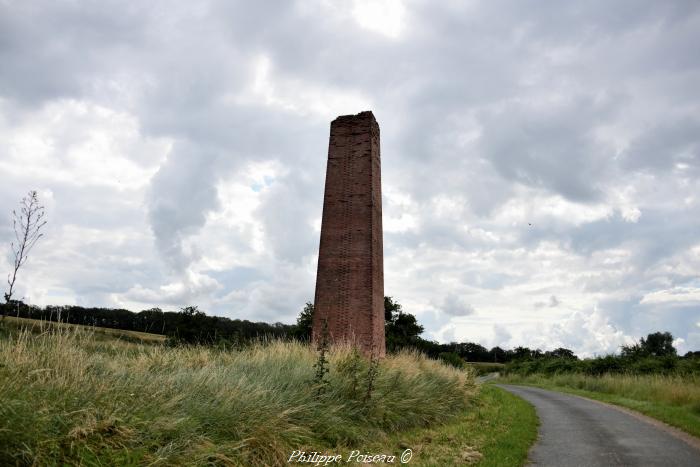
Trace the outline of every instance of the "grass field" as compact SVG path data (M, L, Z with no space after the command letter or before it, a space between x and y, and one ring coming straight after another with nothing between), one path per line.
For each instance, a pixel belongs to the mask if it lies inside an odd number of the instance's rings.
M526 376L507 376L499 379L498 383L524 384L571 393L627 407L677 427L695 436L700 437L700 376L629 375L614 375L592 376L577 374L560 374L551 376L534 375Z
M38 333L53 329L79 329L90 332L96 337L105 336L111 338L116 338L138 342L147 343L164 343L167 338L163 335L135 331L98 327L47 321L42 321L31 319L6 316L4 319L6 328L14 329L21 328L30 330L35 333Z
M317 353L298 343L269 342L238 351L198 347L171 347L154 344L150 337L123 339L118 331L55 325L40 329L21 329L23 322L6 320L0 339L0 465L283 465L294 450L337 452L346 455L353 449L400 455L406 442L417 448L413 465L445 465L454 456L475 462L482 460L484 465L520 465L535 434L536 419L530 406L492 387L479 392L471 371L461 371L409 352L383 359L368 398L369 362L355 358L348 348L332 348L326 392L317 397L313 379Z

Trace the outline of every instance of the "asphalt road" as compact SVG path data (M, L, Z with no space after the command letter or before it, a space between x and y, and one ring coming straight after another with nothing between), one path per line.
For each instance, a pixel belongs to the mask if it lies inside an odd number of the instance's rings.
M562 467L577 466L700 466L700 450L664 429L626 412L581 397L530 387L506 385L497 385L533 403L541 422L538 439L530 451L530 461L533 465Z
M491 380L498 378L500 374L499 372L493 372L491 373L477 377L476 380L477 383L484 383Z

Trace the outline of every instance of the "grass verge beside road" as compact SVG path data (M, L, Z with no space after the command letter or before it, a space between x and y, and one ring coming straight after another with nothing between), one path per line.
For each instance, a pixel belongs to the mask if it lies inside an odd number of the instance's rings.
M413 353L401 353L382 360L368 390L369 362L356 359L348 348L333 348L328 355L330 371L320 396L313 377L318 354L305 344L278 342L254 345L239 351L200 347L155 345L148 339L126 339L96 330L62 324L30 329L35 323L6 319L0 336L0 465L284 465L294 450L343 454L346 460L353 449L372 454L400 454L408 448L415 450L411 465L448 465L521 466L536 435L537 419L532 405L496 387L474 385L473 370L461 371Z
M435 428L414 430L390 436L383 444L392 452L400 452L407 447L415 452L410 465L430 467L471 464L487 467L512 467L524 465L529 449L537 437L538 420L534 407L522 399L494 386L482 384L478 395L463 414L447 424ZM377 445L374 450L383 449Z
M592 376L577 374L565 374L546 376L536 374L527 376L505 376L499 379L498 383L527 385L574 394L632 409L676 427L696 437L700 437L700 378L696 376L630 375L614 375Z

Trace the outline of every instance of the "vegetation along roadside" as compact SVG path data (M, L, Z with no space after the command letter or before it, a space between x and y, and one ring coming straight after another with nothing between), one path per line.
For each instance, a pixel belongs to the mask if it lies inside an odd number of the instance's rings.
M565 354L524 358L513 361L505 365L499 383L522 384L571 393L622 406L635 410L681 429L694 436L700 437L700 355L695 351L680 357L673 346L673 336L667 332L655 332L631 345L621 347L620 353L584 359Z
M78 327L54 326L37 333L14 323L0 338L0 465L84 464L144 465L151 464L282 465L295 449L348 453L353 449L400 454L406 448L415 449L414 465L449 465L456 460L484 465L521 465L537 430L534 410L526 403L498 389L476 386L472 370L460 370L407 350L390 356L375 365L348 348L330 348L325 356L329 370L323 377L324 391L315 391L314 367L320 356L310 346L295 342L270 341L239 349L223 349L207 346L172 346L92 332Z

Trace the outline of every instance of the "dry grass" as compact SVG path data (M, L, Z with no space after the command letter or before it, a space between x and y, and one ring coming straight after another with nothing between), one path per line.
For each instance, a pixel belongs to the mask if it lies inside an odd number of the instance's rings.
M82 325L76 324L69 324L58 322L45 321L8 316L7 315L4 319L10 327L19 327L31 330L39 333L49 329L61 328L64 329L73 329L78 328L93 333L98 336L102 335L110 337L123 338L145 343L163 343L168 339L164 335L134 331Z
M321 398L314 397L312 377L316 354L309 347L296 343L273 342L238 351L225 351L201 347L167 347L99 337L80 328L53 327L39 334L27 331L13 332L0 338L0 465L104 464L109 465L179 465L183 464L250 465L281 465L293 449L322 450L340 446L358 446L387 437L389 433L446 422L466 409L468 400L475 392L472 373L456 370L412 353L403 353L383 360L369 400L365 391L368 362L361 358L354 372L344 369L353 357L349 348L333 348L330 353L329 387ZM354 380L358 390L350 390Z

